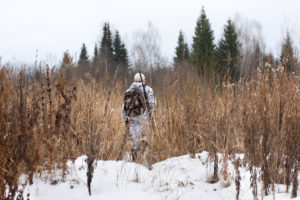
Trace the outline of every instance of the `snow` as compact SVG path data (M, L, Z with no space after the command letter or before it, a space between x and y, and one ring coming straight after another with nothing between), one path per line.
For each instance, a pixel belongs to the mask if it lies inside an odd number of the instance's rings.
M51 173L45 172L41 175L36 175L34 179L34 184L25 188L24 197L30 192L30 200L83 200L81 199L94 200L98 199L105 200L117 200L121 199L140 200L166 200L173 199L188 200L205 199L207 200L218 199L222 200L235 199L236 192L234 180L235 174L233 165L229 162L228 168L230 185L220 178L217 183L213 184L207 182L213 171L212 164L207 158L208 154L205 151L197 155L195 159L191 158L187 155L171 158L159 163L154 164L152 170L149 170L145 167L139 164L123 161L99 161L95 162L95 169L92 181L92 195L89 196L87 187L86 176L86 169L85 156L79 157L74 163L68 162L69 170L63 182L60 170ZM240 200L253 200L252 190L250 187L250 174L246 167L240 167L241 183ZM276 185L275 199L290 199L290 194L285 193L285 186L281 185ZM261 199L260 184L258 182L258 193L259 199ZM220 154L220 158L219 171L222 167L222 157ZM263 198L269 200L273 199L272 194ZM298 196L297 200L300 200Z

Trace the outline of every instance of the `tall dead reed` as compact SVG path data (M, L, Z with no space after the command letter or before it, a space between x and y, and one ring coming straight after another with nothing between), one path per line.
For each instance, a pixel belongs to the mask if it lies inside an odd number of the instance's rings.
M156 112L156 125L152 133L151 144L152 159L156 161L169 157L189 153L193 154L204 150L209 152L211 158L214 162L213 169L209 182L214 182L218 180L218 158L217 153L223 153L223 165L220 171L225 181L228 177L226 159L234 159L236 153L245 153L244 163L248 163L251 174L251 182L254 198L257 199L258 189L258 180L262 181L261 195L268 195L274 191L274 183L285 183L288 191L289 185L293 184L292 197L295 197L298 185L297 177L299 158L299 123L300 117L299 113L300 103L299 82L294 75L284 72L281 66L274 66L274 68L261 71L251 80L243 80L238 84L224 83L219 87L211 87L203 82L187 78L183 81L176 77L163 89L163 93L159 96L160 104Z
M212 170L208 182L214 183L221 178L226 181L230 178L228 174L228 161L233 160L236 164L236 177L237 199L239 195L240 181L239 168L243 163L247 163L251 173L251 182L254 198L258 195L258 180L262 181L262 194L267 195L275 192L274 183L285 183L288 190L292 184L292 197L296 197L298 184L297 178L299 166L300 122L299 107L300 102L299 83L295 77L280 70L259 72L252 80L244 80L237 84L225 83L218 86L204 81L193 73L180 73L166 70L162 76L166 77L154 88L154 94L158 101L158 105L153 111L150 123L150 130L147 134L149 147L148 160L152 164L170 157L189 154L194 158L197 152L208 151ZM87 75L82 79L65 75L66 71L71 69L64 66L58 70L47 67L43 70L36 71L32 77L27 76L25 71L15 72L1 66L0 76L0 161L0 199L13 199L22 189L19 183L19 178L22 173L28 176L27 183L32 184L34 174L41 173L45 170L51 171L61 168L63 175L67 172L66 160L75 160L78 156L87 155L89 193L91 189L94 159L115 160L122 158L129 149L129 141L124 140L124 134L127 134L125 125L120 116L124 89L121 81L113 80L114 84L107 84L108 80L107 76L97 82L92 76ZM236 153L245 153L243 162L236 158ZM217 168L220 160L224 161L221 169ZM218 153L223 154L222 159L218 158Z

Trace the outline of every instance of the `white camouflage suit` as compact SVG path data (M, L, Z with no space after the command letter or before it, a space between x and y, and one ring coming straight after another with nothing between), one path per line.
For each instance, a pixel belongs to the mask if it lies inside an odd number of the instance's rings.
M122 106L122 111L121 116L124 121L128 120L129 124L129 130L131 137L131 149L136 151L140 149L140 141L146 141L146 136L143 132L148 124L148 120L147 110L141 115L133 117L127 117L125 113L124 107L124 103ZM154 108L156 104L156 100L154 96L153 95L153 89L145 84L145 90L147 95L150 108L150 110ZM140 82L133 82L130 87L129 89L135 88L139 87L144 96L143 84Z

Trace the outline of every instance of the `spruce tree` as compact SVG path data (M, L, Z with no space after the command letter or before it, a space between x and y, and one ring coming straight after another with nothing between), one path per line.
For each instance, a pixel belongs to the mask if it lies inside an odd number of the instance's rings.
M184 46L184 53L183 57L185 61L189 61L190 59L190 52L189 47L187 43L185 43Z
M222 38L219 43L217 50L218 65L220 74L222 79L226 76L232 80L236 80L240 77L240 73L239 66L238 64L240 55L238 38L235 27L232 21L229 19L226 24L224 28L224 33Z
M206 74L208 77L210 74L215 72L214 60L215 54L215 49L213 32L210 24L208 18L207 18L203 7L202 6L201 14L197 21L196 27L195 30L195 35L193 38L192 51L191 58L192 62L196 67L199 73L202 74Z
M109 57L109 55L111 59L113 50L112 43L112 35L110 30L110 26L109 23L105 23L103 29L103 35L101 41L100 52L100 56L103 57Z
M108 66L112 64L113 56L112 36L112 34L110 30L110 27L109 23L105 23L103 27L103 35L101 40L100 51L100 57L101 61L103 61L105 68L105 72L108 72ZM112 69L110 69L110 71L115 71Z
M114 37L113 46L113 50L114 60L118 65L121 61L120 55L121 53L122 44L119 32L117 30Z
M122 43L121 48L120 54L120 58L123 64L125 64L127 67L129 64L128 52L124 43Z
M124 43L121 40L120 34L117 30L114 37L113 45L113 49L114 61L117 65L120 65L127 70L128 66L128 57L127 50Z
M83 42L83 45L82 45L80 54L78 63L81 65L81 64L85 64L88 63L88 55L86 47L86 46Z
M180 31L179 34L178 39L177 46L175 50L175 57L173 58L174 62L174 64L179 64L184 62L185 61L189 60L189 51L188 44L184 41L184 37L182 31Z
M281 48L280 62L282 63L284 67L287 72L291 72L294 71L297 63L297 60L295 56L295 51L293 45L293 44L290 33L288 32L287 32L285 37L282 43Z

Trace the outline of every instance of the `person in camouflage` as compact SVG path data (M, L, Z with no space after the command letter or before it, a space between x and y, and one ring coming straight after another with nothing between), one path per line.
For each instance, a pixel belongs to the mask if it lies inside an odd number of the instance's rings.
M126 106L123 102L122 109L122 115L121 113L122 118L125 122L127 127L129 130L131 141L131 145L132 161L136 161L139 152L144 155L147 150L147 145L146 128L148 127L149 121L149 114L151 111L155 106L157 102L156 99L153 94L153 89L150 87L146 85L146 82L144 74L140 73L136 73L134 77L134 81L126 92L133 89L137 88L141 92L143 100L149 101L147 102L149 106L143 107L145 108L140 110L143 111L137 115L133 116L130 114L128 114L128 109L126 109Z

